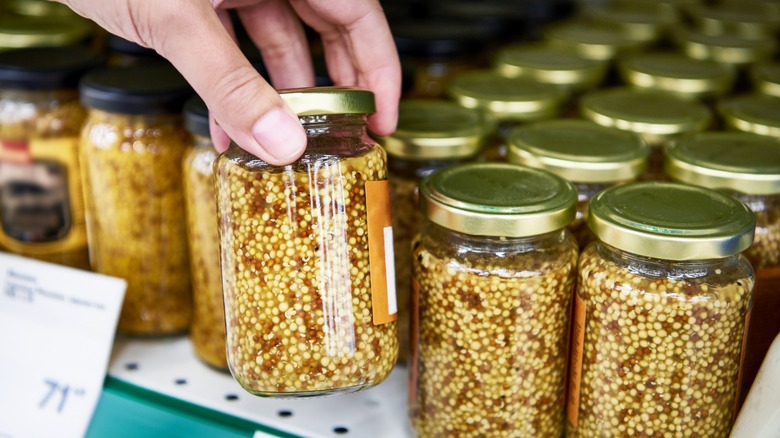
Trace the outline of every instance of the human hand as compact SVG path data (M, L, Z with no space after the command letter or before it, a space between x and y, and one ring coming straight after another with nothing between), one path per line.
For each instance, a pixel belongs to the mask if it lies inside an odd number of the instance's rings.
M321 34L329 73L336 85L353 85L373 91L376 96L377 113L369 117L369 128L379 135L389 135L395 130L401 78L398 56L385 18L377 0L82 0L54 0L67 5L77 13L91 19L111 33L153 49L172 63L190 83L210 109L212 138L218 151L226 150L231 138L242 148L270 164L283 165L295 161L305 150L306 137L297 117L285 106L277 92L261 78L235 44L227 9L235 8L248 33L260 50L272 82L278 89L314 86L313 68L301 20Z

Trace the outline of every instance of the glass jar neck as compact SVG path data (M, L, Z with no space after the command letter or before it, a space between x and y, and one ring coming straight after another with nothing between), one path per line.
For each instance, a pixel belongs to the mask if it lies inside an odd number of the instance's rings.
M10 88L2 88L0 91L0 100L4 100L30 103L42 106L49 106L53 104L71 102L77 101L79 96L78 90L74 89L60 89L38 90L12 89Z
M764 195L752 195L730 190L725 192L745 204L756 213L769 211L780 212L780 194Z
M420 180L437 170L454 165L474 160L475 156L442 159L432 159L414 160L392 156L388 156L388 168L389 172L398 177L414 180Z
M486 253L494 253L510 251L517 253L522 253L536 250L540 247L548 247L565 242L569 237L568 232L565 228L548 233L532 236L516 237L480 236L461 233L441 226L427 219L425 224L420 233L428 238L439 242L446 241L457 247L468 248L469 252Z
M210 137L204 135L192 133L192 143L193 147L198 148L208 148L210 149L214 147Z
M111 112L89 107L89 117L94 122L106 123L118 126L131 127L140 125L145 127L154 126L159 127L168 126L181 125L183 117L179 114L128 114Z

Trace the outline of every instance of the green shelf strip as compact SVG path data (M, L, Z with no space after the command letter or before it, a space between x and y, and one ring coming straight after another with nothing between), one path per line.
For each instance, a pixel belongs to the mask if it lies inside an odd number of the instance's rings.
M137 386L116 378L109 376L105 380L102 394L85 438L100 438L107 437L118 438L188 436L196 437L243 438L252 437L255 431L259 431L282 438L302 438L302 437L259 424Z

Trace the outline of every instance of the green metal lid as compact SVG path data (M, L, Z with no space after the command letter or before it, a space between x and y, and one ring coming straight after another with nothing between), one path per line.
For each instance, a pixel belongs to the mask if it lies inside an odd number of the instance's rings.
M507 237L523 237L537 235L561 229L568 225L575 217L577 196L576 190L572 184L561 178L545 171L512 164L500 163L479 163L458 165L440 170L425 178L420 185L421 210L432 222L452 230L472 235Z
M666 150L665 168L668 175L676 180L705 187L721 189L729 189L752 195L772 195L780 193L780 142L770 137L738 132L713 132L702 133L679 140L674 146Z
M741 131L780 138L780 98L760 95L744 95L730 98L721 102L718 107L721 116L728 126Z
M713 35L733 34L748 38L758 39L763 38L773 38L780 25L780 20L759 3L743 1L739 3L728 3L717 5L698 5L689 7L685 9L702 32Z
M369 114L375 112L374 94L370 91L352 87L329 86L280 90L280 95L285 103L299 116L331 114Z
M640 47L643 43L642 41L631 40L625 37L621 30L610 26L598 25L586 22L573 21L547 27L544 32L545 39L553 46L573 50L585 58L599 60L611 60L619 54L631 49Z
M566 95L555 86L525 79L507 78L490 71L475 71L459 75L451 81L448 87L448 93L457 103L466 108L476 108L484 111L491 116L498 120L521 120L526 121L554 117L557 113Z
M63 46L78 43L85 40L92 32L94 28L91 22L78 16L27 16L4 13L0 15L0 50L6 49L53 46Z
M730 90L735 79L735 71L731 66L713 61L692 59L681 54L668 52L638 54L622 59L618 65L620 73L624 80L635 87L668 91L682 96L699 97L719 96L724 94Z
M752 66L750 73L756 91L769 96L780 97L780 62L773 62L771 63L763 63Z
M389 155L412 160L460 158L475 155L481 150L490 131L490 126L481 114L476 110L465 108L451 102L436 100L402 100L399 106L399 117L397 129L393 135L377 139Z
M52 17L52 16L73 18L76 14L69 8L63 4L47 0L5 0L5 9L9 12L20 15L33 16L41 17L46 16Z
M615 88L591 92L582 98L580 104L583 116L600 125L641 134L668 135L700 131L706 128L711 120L710 110L701 103L662 92L648 90L624 88Z
M525 78L559 86L565 89L580 90L595 87L602 81L606 73L607 66L605 62L585 58L573 51L557 47L534 45L519 45L508 47L500 51L496 58L495 65L495 71L502 76L513 78Z
M676 38L684 54L694 59L711 60L723 63L739 65L748 64L770 58L777 48L777 42L775 38L752 39L730 34L710 35L698 30L686 29L677 29Z
M587 121L562 119L540 122L515 128L508 138L510 163L512 162L546 170L575 183L608 183L632 180L646 170L650 149L640 137L634 134L600 126Z
M752 243L755 225L755 215L747 206L733 198L717 191L691 185L667 182L646 182L616 186L602 191L590 201L588 223L591 229L602 242L627 252L647 257L670 260L698 260L720 258L738 254L749 247Z
M631 39L646 42L658 41L677 17L666 9L657 5L639 3L625 4L613 4L592 9L589 16L597 22L615 26L623 32L625 36Z

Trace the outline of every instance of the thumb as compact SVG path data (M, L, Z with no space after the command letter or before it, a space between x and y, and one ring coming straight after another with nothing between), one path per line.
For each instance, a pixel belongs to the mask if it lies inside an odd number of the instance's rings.
M188 81L205 102L218 125L239 147L273 165L286 165L300 157L306 146L306 136L297 116L284 103L277 92L258 74L232 40L208 2L186 2L187 7L196 11L172 11L163 25L149 29L153 47L173 64ZM183 2L151 2L156 7L166 8L167 4L179 4L179 10ZM221 135L212 131L217 140Z

